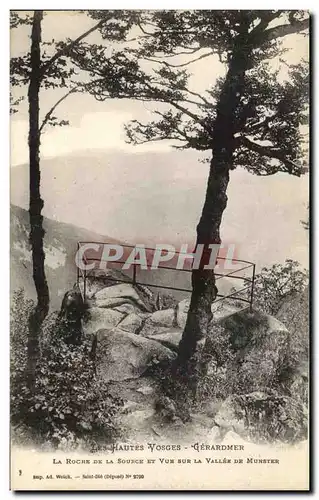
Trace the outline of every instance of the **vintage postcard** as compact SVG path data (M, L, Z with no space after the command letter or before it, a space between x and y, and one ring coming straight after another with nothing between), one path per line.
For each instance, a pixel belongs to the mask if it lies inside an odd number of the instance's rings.
M135 10L10 11L11 211L11 326L10 330L11 432L11 490L74 490L309 491L309 129L309 11L296 10Z

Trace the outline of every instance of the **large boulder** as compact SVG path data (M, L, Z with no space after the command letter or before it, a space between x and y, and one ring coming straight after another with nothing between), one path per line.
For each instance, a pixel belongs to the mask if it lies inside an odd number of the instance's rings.
M146 337L155 340L165 346L175 351L177 351L182 336L183 330L179 328L170 328L164 332L155 334L149 335Z
M117 326L123 319L125 315L118 311L111 309L104 309L96 307L91 307L88 314L89 318L83 323L83 330L84 334L89 335L93 334L102 329L111 329Z
M122 299L121 300L121 304L114 307L114 309L122 313L127 315L131 314L135 314L137 311L139 314L140 310L137 306L136 306L130 303L126 302L126 299ZM143 313L146 314L148 313Z
M227 318L243 310L243 306L242 303L238 305L236 302L229 299L222 300L218 300L212 304L211 310L213 314L213 318L212 322L216 324L220 324Z
M173 326L175 319L175 313L174 309L170 308L172 309L165 309L156 311L149 317L149 321L155 325L159 325L167 327L169 327Z
M167 309L161 310L156 311L147 318L142 329L141 334L144 336L149 336L165 332L175 324L175 313L174 309Z
M142 326L143 322L143 320L141 316L137 314L133 313L127 315L119 325L119 327L123 330L134 334L138 332Z
M186 324L187 316L189 308L190 303L190 299L184 299L178 303L177 310L176 318L177 320L177 324L180 328L184 328Z
M114 269L116 268L102 270L97 268L95 268L93 275L87 276L86 281L86 298L91 299L95 294L97 292L107 287L114 286L124 280L126 281L130 278L118 269Z
M124 283L104 288L96 292L93 296L93 298L97 307L107 308L119 306L128 303L133 305L137 307L142 311L148 311L148 308L142 300L137 292L131 284Z
M212 323L219 323L228 317L240 311L240 307L230 300L218 300L212 303L211 309L213 316ZM181 329L185 327L190 303L190 299L184 299L178 303L176 316L177 324Z
M117 381L130 379L140 377L153 363L157 363L163 361L170 361L174 359L175 355L172 351L155 341L130 333L122 331L118 328L110 331L104 329L97 332L95 346L96 368L97 376L107 382L112 380Z

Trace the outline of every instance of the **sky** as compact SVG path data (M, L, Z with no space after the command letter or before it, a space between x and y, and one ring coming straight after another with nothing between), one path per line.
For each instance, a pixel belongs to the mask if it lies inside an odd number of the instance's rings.
M41 156L44 168L42 185L45 202L44 214L54 219L69 222L125 241L154 240L161 230L161 241L167 237L171 242L179 233L179 239L192 240L200 212L207 178L207 167L199 164L193 153L189 162L183 154L170 154L172 143L162 142L133 146L125 142L124 124L135 118L145 122L152 119L153 105L129 100L109 100L102 103L87 95L74 94L67 99L58 108L57 117L70 120L70 126L47 128L41 138ZM246 255L265 263L275 262L287 256L295 258L307 266L307 235L300 223L300 219L307 218L308 190L307 176L300 180L287 175L277 175L267 179L257 178L241 169L232 173L229 189L229 203L223 223L225 237L240 242L249 241L244 250ZM93 24L86 16L71 12L51 12L46 15L43 22L43 40L68 38L75 38ZM26 103L22 103L18 112L11 118L11 167L26 164L28 160L27 134L28 128ZM224 74L226 68L213 56L193 64L191 82L193 91L202 92ZM299 35L290 35L285 42L285 60L289 65L309 56L307 38ZM11 36L11 55L22 54L29 43L27 28L20 28ZM28 178L20 174L20 184L16 176L11 177L17 184L17 190L12 185L12 202L26 206ZM41 115L43 116L64 93L60 91L41 91ZM280 76L284 79L288 67L282 64ZM82 165L78 172L74 166L74 157ZM146 160L158 167L153 169L143 165ZM90 41L99 41L95 34ZM91 170L84 169L87 163Z

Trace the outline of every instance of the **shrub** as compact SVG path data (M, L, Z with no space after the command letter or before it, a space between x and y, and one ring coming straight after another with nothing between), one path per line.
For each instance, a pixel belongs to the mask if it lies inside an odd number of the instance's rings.
M266 393L256 392L245 395L235 396L230 399L230 403L234 411L239 419L244 417L245 425L245 432L247 437L256 442L268 442L279 441L293 443L307 438L307 413L305 407L297 401L292 398L278 394L275 390L270 390Z
M254 287L254 308L259 309L266 313L271 314L276 316L281 307L288 298L293 297L303 292L307 286L308 276L306 270L300 268L299 263L288 258L284 264L276 264L268 268L264 267L259 274L256 275Z
M56 313L50 315L43 326L43 332L40 344L41 354L37 367L35 388L31 391L27 386L25 378L27 327L27 317L33 302L24 298L23 292L20 291L14 295L12 310L11 357L11 421L14 428L23 429L31 439L39 444L45 442L55 448L69 448L81 446L88 447L92 450L109 442L117 435L116 417L122 404L121 399L110 396L107 386L95 377L94 361L90 358L91 342L88 338L80 345L68 345L64 339L65 326L58 321Z

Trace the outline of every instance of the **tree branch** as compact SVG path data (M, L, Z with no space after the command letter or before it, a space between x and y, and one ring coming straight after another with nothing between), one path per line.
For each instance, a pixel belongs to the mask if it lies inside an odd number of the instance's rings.
M272 115L265 118L264 120L249 126L248 124L246 127L246 129L249 134L254 133L257 129L257 131L261 131L263 127L267 126L268 128L269 123L270 123L278 116L278 112L277 112Z
M157 60L152 58L144 57L144 59L150 61L150 62L154 62L160 64L162 64L170 68L179 68L187 66L202 59L212 55L214 54L214 51L210 51L209 53L203 54L197 58L191 60L184 63L179 64L175 65L171 64L166 61Z
M194 48L189 47L188 50L177 52L171 54L159 55L153 55L153 57L155 57L159 59L173 58L182 55L191 55L203 49L200 47L201 46ZM158 62L160 62L159 60Z
M255 170L254 168L254 174L260 177L264 177L271 176L281 171L280 167L274 167L269 170L269 171L265 172L261 172L257 169Z
M281 38L287 35L301 32L309 28L309 18L301 21L296 21L293 23L277 26L273 28L265 30L264 35L266 41L270 41L279 38Z
M137 25L139 27L143 34L149 37L154 36L154 33L150 33L145 30L140 22L138 22Z
M48 122L52 115L52 114L59 104L65 100L70 94L74 93L77 89L75 87L73 88L58 100L46 114L42 123L39 129L40 134L41 133L44 127Z
M201 95L195 92L188 89L185 89L185 92L189 93L189 94L199 98L202 100L204 104L208 106L212 106L214 105L213 103L209 101ZM198 103L198 105L202 105L200 104Z
M266 156L270 158L276 159L283 163L287 167L287 171L291 174L300 177L300 171L301 166L294 162L286 158L286 156L281 152L277 150L270 147L260 145L243 136L241 136L237 139L240 144L248 149L257 153L262 156Z
M48 68L54 64L54 62L62 56L65 55L77 44L93 32L95 31L102 26L105 22L105 20L100 20L98 23L81 35L74 40L72 41L60 50L57 51L47 63L42 66L41 72L41 76L43 77Z
M206 130L211 134L211 130L207 125L204 120L203 120L197 115L186 108L182 106L173 100L167 99L157 99L153 97L153 100L150 96L150 100L157 101L166 102L164 103L170 104L180 111L181 111L185 114L191 118L197 123L201 125ZM148 89L149 88L153 93L154 91L149 83L145 82L144 83Z
M169 105L170 104L180 111L181 111L185 114L191 118L197 123L199 124L211 135L212 131L210 127L209 128L203 119L202 119L197 115L193 113L176 102L169 100L166 101Z

